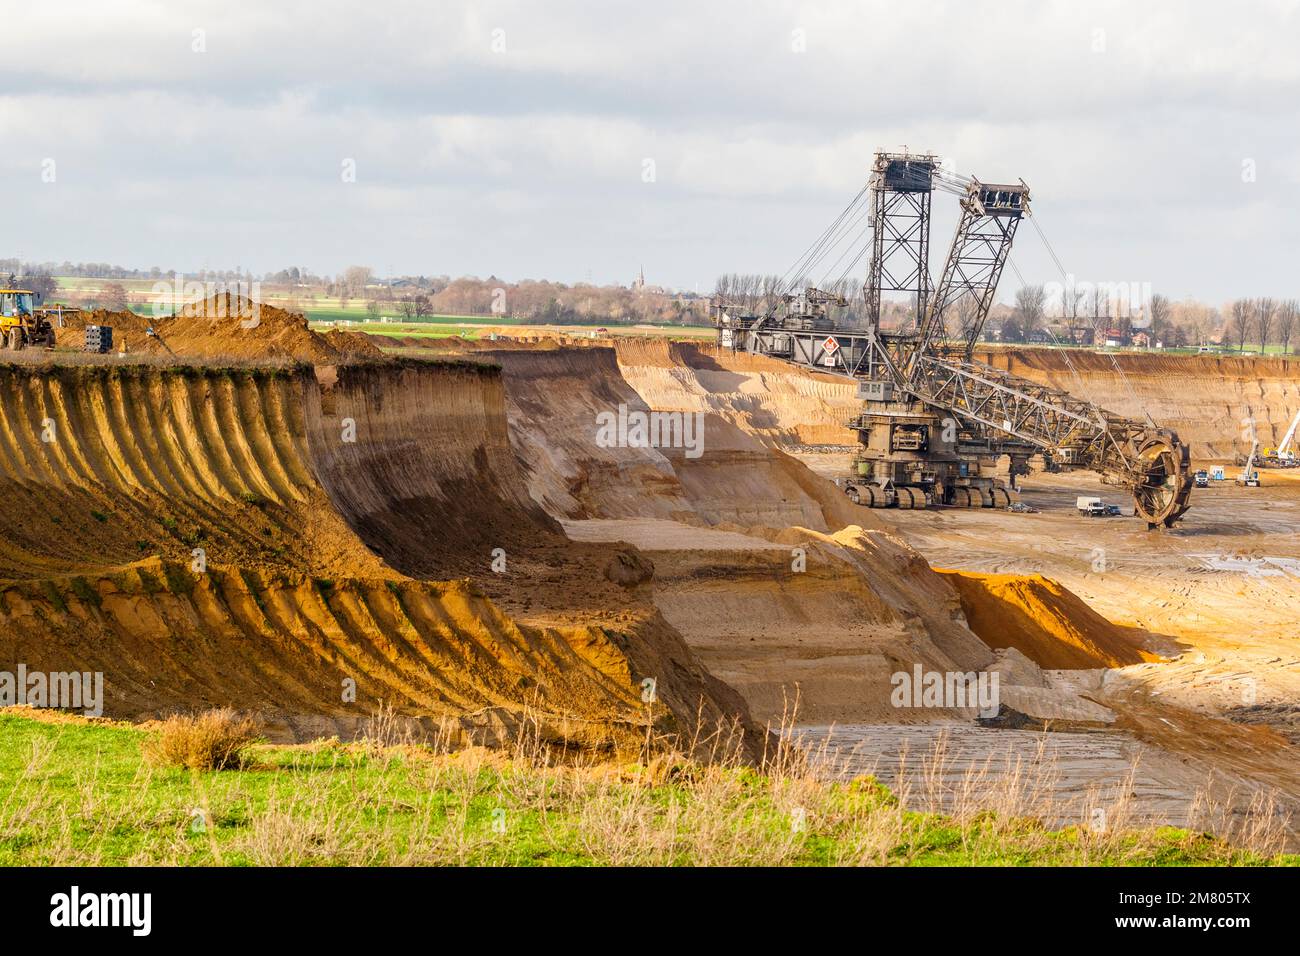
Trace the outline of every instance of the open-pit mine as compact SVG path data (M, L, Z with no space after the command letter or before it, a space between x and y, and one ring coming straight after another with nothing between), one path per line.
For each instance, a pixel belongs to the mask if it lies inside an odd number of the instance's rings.
M1076 822L1119 800L1141 821L1227 827L1264 807L1285 821L1300 802L1300 653L1300 475L1271 469L1260 488L1224 482L1194 492L1181 520L1152 532L1138 516L1084 517L1075 500L1112 493L1092 471L1049 471L1035 455L1013 482L1015 507L877 507L850 499L840 482L863 447L852 423L862 404L854 378L720 345L625 339L404 342L311 330L301 316L265 306L252 329L203 320L200 309L154 320L101 312L82 321L112 326L126 354L11 353L0 367L0 663L48 672L103 672L103 714L137 722L222 705L257 714L275 741L354 736L383 707L417 733L447 730L489 746L528 730L562 751L618 755L664 739L686 748L727 727L758 757L781 736L812 742L827 775L872 773L908 793L908 778L970 780L972 767L989 790L1035 766L1051 793L1053 819ZM1249 417L1275 443L1300 408L1300 378L1291 359L1090 353L986 347L982 361L1128 416L1154 415L1202 467L1244 453L1235 423ZM606 440L600 418L622 413L677 413L703 425L698 444Z

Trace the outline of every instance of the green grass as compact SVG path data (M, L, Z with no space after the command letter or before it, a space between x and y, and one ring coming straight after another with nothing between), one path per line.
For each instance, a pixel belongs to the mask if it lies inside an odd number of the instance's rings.
M146 294L151 293L155 282L161 282L172 283L172 276L161 276L158 280L150 279L117 279L69 276L54 276L59 289L74 291L98 291L110 284L116 283L120 284L130 293L139 293Z
M415 338L440 339L458 336L470 339L481 339L489 329L504 326L515 326L522 335L555 335L557 330L580 336L598 327L607 327L615 337L622 336L665 338L712 338L716 333L714 327L663 325L637 327L593 322L587 325L569 325L553 326L524 324L520 319L488 319L468 320L461 318L454 321L408 322L404 320L390 323L364 322L341 327L348 331L389 336L396 338ZM318 312L309 312L308 317L317 331L328 331L332 326L333 319L317 319ZM457 317L438 317L442 319L452 319Z
M354 325L341 326L346 331L385 335L397 337L413 337L442 338L460 335L469 338L478 338L488 326L435 322L405 323L358 322ZM316 319L316 313L308 312L308 319L315 331L326 332L334 328L332 319Z
M0 865L97 864L229 865L462 864L505 865L696 864L826 865L860 863L927 865L1047 865L1081 863L1152 865L1298 863L1295 856L1270 858L1175 828L1100 835L1076 827L1052 832L1032 819L1004 818L986 811L960 819L903 810L891 792L870 778L835 785L777 767L766 775L740 764L704 766L678 758L658 758L649 765L545 766L538 758L473 750L451 753L410 746L342 745L333 740L299 747L256 746L250 769L204 772L152 767L141 756L147 731L117 724L39 721L14 713L0 713Z
M320 306L310 302L299 302L300 307L310 322L331 322L344 320L382 327L390 327L394 324L428 326L454 325L485 326L519 324L521 320L507 317L471 316L433 315L417 320L409 320L401 316L396 307L391 305L381 310L380 315L390 317L394 322L386 323L371 320L368 312L362 307L351 307L345 310ZM269 304L283 307L283 303L271 299Z

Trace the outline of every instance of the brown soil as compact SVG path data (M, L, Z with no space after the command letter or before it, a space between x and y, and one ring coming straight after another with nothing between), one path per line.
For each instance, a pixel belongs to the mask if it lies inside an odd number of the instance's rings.
M624 377L653 408L705 411L724 419L761 442L780 446L805 445L854 445L857 439L846 423L857 414L856 385L843 377L801 369L776 359L724 350L705 344L628 339L616 342L618 362Z
M294 360L318 363L334 363L356 357L379 359L383 353L365 334L335 330L322 334L309 329L306 316L263 304L254 305L225 293L181 308L175 315L147 316L104 310L70 313L56 335L60 347L78 347L86 325L107 325L113 327L114 351L125 350L128 355L166 356L179 359L221 359Z
M860 720L890 714L897 719L931 720L939 714L900 714L889 705L890 673L918 662L939 669L978 669L992 662L992 653L963 623L955 590L902 541L878 531L874 513L852 505L839 491L772 445L800 437L793 425L754 426L754 422L792 422L797 415L781 408L788 395L799 399L798 375L780 368L784 391L764 392L778 370L761 361L735 367L700 360L693 346L670 350L639 343L630 352L588 345L535 352L475 349L473 356L502 365L512 443L520 455L531 497L563 521L568 534L583 541L629 542L648 553L655 566L653 601L712 672L742 693L757 719L777 722L798 697L800 719ZM704 454L693 460L677 449L603 448L596 442L596 414L623 404L634 410L705 411ZM708 403L652 405L642 395L710 394ZM796 547L806 552L807 569L792 572L790 555ZM677 364L679 354L704 368Z

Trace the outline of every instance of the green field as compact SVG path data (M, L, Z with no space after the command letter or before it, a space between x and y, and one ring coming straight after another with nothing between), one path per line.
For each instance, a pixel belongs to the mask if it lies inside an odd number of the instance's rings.
M308 306L303 311L311 323L332 323L336 321L347 321L364 324L365 329L350 325L353 330L376 331L398 327L451 326L461 325L482 327L523 324L521 319L474 316L432 315L418 320L407 320L392 310L380 312L391 320L386 323L372 320L364 308L356 309L319 308Z
M779 765L766 775L741 765L702 765L677 757L594 766L554 766L521 752L512 757L479 749L448 753L414 745L340 744L335 740L294 747L254 746L247 769L200 772L150 766L141 755L148 731L124 725L35 718L0 712L0 865L331 865L428 864L545 865L639 864L828 865L1298 864L1297 856L1267 856L1177 829L1094 832L1077 827L1051 831L1035 820L982 810L957 817L903 810L891 792L868 777L834 785Z
M60 289L81 292L95 292L112 283L120 283L129 293L150 294L156 281L166 282L170 284L172 277L164 276L157 280L151 279L121 279L121 280L72 276L55 276L54 278Z
M390 336L397 338L422 338L437 339L459 336L469 339L479 338L486 326L474 326L458 323L423 322L416 324L407 324L362 323L355 325L338 327L345 331ZM314 319L309 313L309 320L316 331L324 332L336 328L333 322Z
M517 328L516 334L542 336L562 334L570 336L586 336L597 327L607 327L610 334L617 337L634 336L661 338L711 338L717 333L713 327L664 325L653 326L595 325L531 325L516 319L486 320L480 317L434 316L427 321L363 322L353 318L356 324L339 326L343 330L403 338L407 337L436 339L458 336L470 339L482 338L489 329L504 327ZM326 331L334 327L335 319L353 316L309 311L307 317L317 331Z

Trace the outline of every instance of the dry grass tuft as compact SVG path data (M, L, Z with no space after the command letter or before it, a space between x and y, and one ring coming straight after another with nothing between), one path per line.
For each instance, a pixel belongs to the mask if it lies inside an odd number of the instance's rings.
M145 745L144 754L153 764L199 770L239 769L246 764L246 748L259 738L260 724L252 716L242 715L228 708L210 710L194 715L174 715L163 721L156 737Z

